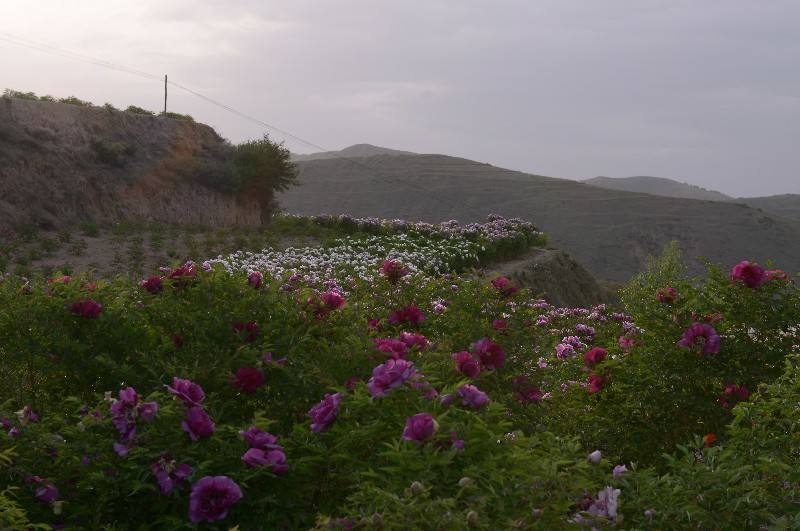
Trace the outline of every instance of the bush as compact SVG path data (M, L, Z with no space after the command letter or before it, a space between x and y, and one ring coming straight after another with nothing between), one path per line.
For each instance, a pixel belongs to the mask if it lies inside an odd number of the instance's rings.
M21 99L32 100L39 100L39 97L33 92L23 92L10 89L6 88L3 93L4 97Z
M74 96L69 96L69 97L58 99L58 102L63 103L85 107L94 107L93 103L88 101L82 100Z
M160 117L164 117L174 119L187 121L194 122L195 120L191 115L172 112L163 112L163 111L157 115Z
M130 105L125 110L125 112L150 116L155 116L155 112L147 110L136 106Z

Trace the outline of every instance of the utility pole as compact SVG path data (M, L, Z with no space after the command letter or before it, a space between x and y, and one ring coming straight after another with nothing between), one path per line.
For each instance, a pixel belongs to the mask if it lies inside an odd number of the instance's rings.
M167 110L167 75L165 75L165 92L164 109L164 113L166 116Z

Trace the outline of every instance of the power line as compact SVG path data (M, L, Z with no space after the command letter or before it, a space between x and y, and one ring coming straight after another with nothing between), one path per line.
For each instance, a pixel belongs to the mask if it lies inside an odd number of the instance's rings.
M372 167L319 146L256 118L172 81L168 81L168 83L199 98L239 117L253 122L277 133L289 139L332 156L349 162L354 165L365 169L374 174L398 182L423 193L441 202L464 207L473 210L478 210L471 205L438 195L420 186L394 176ZM90 57L46 44L34 41L15 35L0 30L0 40L63 57L116 70L146 78L160 81L162 76L130 68L124 66Z

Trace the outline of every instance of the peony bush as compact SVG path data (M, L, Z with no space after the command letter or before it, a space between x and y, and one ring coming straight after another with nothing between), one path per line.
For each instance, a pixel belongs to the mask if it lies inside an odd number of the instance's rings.
M800 294L788 274L746 261L723 268L709 265L706 278L687 278L678 249L670 247L623 291L624 307L557 308L505 279L458 273L544 240L531 224L494 216L485 224L467 226L342 218L302 219L349 235L322 248L272 251L177 264L139 281L59 277L52 281L3 276L0 290L0 528L198 528L543 528L790 528L798 525L800 490L797 420Z

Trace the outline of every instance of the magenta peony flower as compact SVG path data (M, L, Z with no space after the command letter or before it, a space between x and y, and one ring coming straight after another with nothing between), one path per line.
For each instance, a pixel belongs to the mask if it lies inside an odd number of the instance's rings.
M542 398L542 393L540 389L529 385L515 392L515 395L524 403L537 401Z
M505 360L505 352L495 343L487 338L482 338L482 339L470 345L471 351L478 357L485 368L493 369L497 369L503 365Z
M243 497L242 491L236 483L227 477L223 476L206 476L196 482L192 485L189 508L189 517L192 522L213 521L222 519L227 515L228 509Z
M374 348L389 355L390 358L397 359L405 359L408 354L408 348L405 342L396 339L388 338L383 339L374 339L372 340Z
M173 386L164 385L168 390L170 392L183 401L189 407L197 406L205 397L203 389L198 385L190 380L173 377Z
M518 291L518 289L510 284L510 280L505 277L497 277L491 281L491 284L497 291L501 296L508 297L512 295Z
M677 342L678 346L685 347L694 350L695 346L701 346L701 355L704 356L711 354L718 354L720 350L720 337L711 325L704 323L694 323L690 328L685 331L680 341Z
M420 322L424 322L426 318L423 312L417 307L413 305L410 305L403 309L397 310L389 314L387 321L394 324L408 324L416 327Z
M670 302L674 301L677 295L677 289L670 287L658 290L656 296L658 301L663 302Z
M421 442L431 437L438 427L437 423L429 413L420 413L406 419L406 426L402 436L406 440Z
M340 309L346 305L346 300L342 296L335 292L326 292L322 294L322 299L325 305L329 308L333 310Z
M276 436L261 430L255 426L250 426L247 431L239 431L238 434L243 437L251 448L257 448L266 452L273 450L283 450L282 446L276 444L277 440Z
M34 498L41 503L49 505L57 501L59 497L59 491L54 485L50 484L45 484L37 489L34 493Z
M479 409L486 403L490 401L489 397L484 392L479 390L476 386L470 385L464 385L458 389L457 396L462 399L461 405L468 406Z
M587 363L591 364L595 364L600 363L607 357L608 353L604 348L595 347L585 353L583 358Z
M313 422L311 426L311 431L317 433L329 427L338 416L340 412L339 405L343 397L342 393L335 393L334 395L326 394L321 402L312 408L308 413Z
M73 304L70 310L71 313L90 319L96 319L102 310L103 306L95 301L88 299L84 299Z
M263 274L259 271L253 271L248 277L248 284L255 289L259 289L262 285L263 281Z
M492 325L494 330L497 330L503 332L508 328L508 324L507 321L499 319L494 319Z
M395 262L390 260L385 260L380 270L381 274L385 276L390 283L394 284L401 278L409 274L410 271L402 266L399 262Z
M474 379L481 373L481 369L480 360L470 353L465 351L452 354L451 357L457 362L456 371L461 372L469 378Z
M730 409L740 402L747 400L751 393L746 386L740 386L732 384L728 384L724 389L723 394L718 397L717 401L726 409Z
M181 425L182 429L188 433L193 441L197 441L201 437L207 437L216 432L215 424L201 406L195 406L185 411L186 418Z
M186 287L193 281L196 279L196 271L192 265L185 265L171 271L168 278L173 281L173 287Z
M430 344L428 340L421 334L413 333L402 331L400 335L400 340L410 349L417 345L420 351L426 349Z
M255 342L258 338L260 333L260 330L257 324L252 322L244 323L239 322L233 324L232 328L241 340L247 343Z
M413 363L403 359L388 359L384 364L380 365L373 370L373 376L367 384L367 386L372 393L373 398L387 395L389 389L399 387L417 373Z
M744 261L733 267L730 277L733 281L741 281L749 288L754 289L764 283L767 278L767 274L764 269L760 267L755 263L751 263L748 261Z
M236 370L235 375L231 375L231 385L236 389L241 389L246 393L250 394L255 393L257 389L265 383L265 376L260 370L250 367L242 367Z
M608 379L597 375L589 375L589 393L591 394L597 392L602 389Z
M164 289L162 278L158 276L152 276L141 282L141 286L145 288L148 292L153 293L158 293Z

